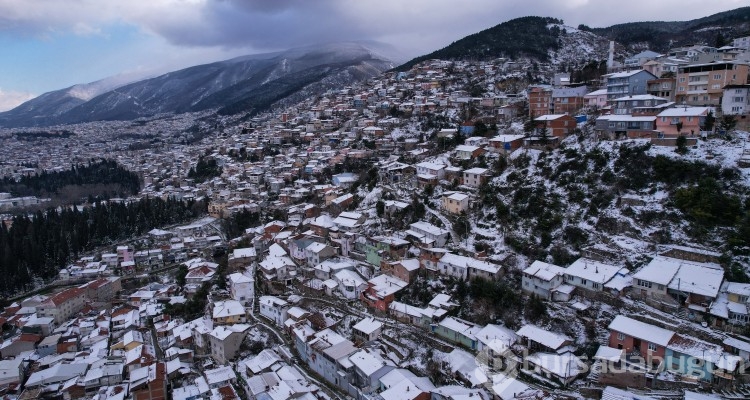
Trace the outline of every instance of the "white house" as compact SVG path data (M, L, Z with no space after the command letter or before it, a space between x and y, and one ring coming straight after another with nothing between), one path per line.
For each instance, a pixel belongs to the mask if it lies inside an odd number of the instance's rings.
M229 286L231 297L247 306L254 297L254 280L251 276L238 272L229 275L227 278L229 282Z
M260 314L265 317L274 322L279 326L282 327L287 318L287 312L290 306L288 302L275 296L261 296L259 300L260 304Z
M473 258L449 253L445 253L438 262L437 266L440 273L446 275L455 277L459 279L466 280L475 277L480 277L486 279L495 279L501 276L501 266L493 264Z
M415 237L425 244L429 244L435 247L443 247L446 243L450 233L449 231L426 222L420 221L410 224L410 230L406 231L407 234Z
M466 170L463 173L463 185L471 187L479 187L485 182L489 175L488 169L484 168L477 168L479 167Z
M359 298L360 294L367 289L368 286L366 281L355 271L347 269L342 269L334 274L334 280L337 282L339 291L348 299L355 299Z
M625 268L607 264L597 261L585 258L579 258L565 270L564 279L566 283L580 288L596 292L604 291L607 284L617 277L625 278L630 272Z
M535 294L541 298L547 300L553 300L553 290L564 283L563 277L566 269L553 264L549 264L538 260L533 262L530 266L523 271L522 282L522 290L527 293L531 294Z
M443 179L445 174L445 170L446 166L440 163L427 162L423 162L416 165L416 171L417 175L427 175L435 177L439 179Z

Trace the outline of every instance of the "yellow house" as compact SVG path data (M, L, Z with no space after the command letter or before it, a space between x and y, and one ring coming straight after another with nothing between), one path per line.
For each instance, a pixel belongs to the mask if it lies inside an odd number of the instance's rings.
M141 332L135 330L131 330L123 336L122 340L112 345L111 348L113 350L122 350L126 352L131 350L145 343Z
M450 213L455 214L460 214L468 211L469 203L469 196L466 194L458 192L445 192L442 198L442 206L444 210Z
M226 301L220 301L213 304L212 319L215 325L229 325L248 322L245 308L240 301L232 300L228 300Z

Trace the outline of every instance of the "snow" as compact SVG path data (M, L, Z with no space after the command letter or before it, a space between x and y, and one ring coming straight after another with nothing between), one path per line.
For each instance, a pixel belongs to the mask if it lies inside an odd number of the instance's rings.
M609 330L619 332L629 336L645 340L658 345L666 347L669 343L675 333L671 331L624 316L618 314L608 327Z
M561 348L566 342L570 342L573 340L566 336L548 331L531 324L527 324L520 328L516 333L520 337L527 338L548 348L555 350Z
M369 335L381 328L383 324L371 317L363 319L355 325L354 324L353 329L357 330L366 334Z

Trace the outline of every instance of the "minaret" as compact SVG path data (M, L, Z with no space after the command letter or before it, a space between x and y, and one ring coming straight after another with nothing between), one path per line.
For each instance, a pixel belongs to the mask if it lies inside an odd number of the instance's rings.
M609 50L607 64L607 70L611 72L614 66L614 46L615 42L614 41L610 41L609 46Z

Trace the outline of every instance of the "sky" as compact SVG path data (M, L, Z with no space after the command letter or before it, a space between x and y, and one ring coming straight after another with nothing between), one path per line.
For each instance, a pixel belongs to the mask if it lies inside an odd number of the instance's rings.
M373 40L392 45L407 59L441 48L460 38L514 18L531 15L561 18L570 26L584 24L594 27L603 27L619 23L654 20L689 20L748 5L745 0L479 0L63 0L0 0L0 112L43 93L120 74L135 77L146 77L193 65L222 60L241 55L276 51L306 45L346 40Z

